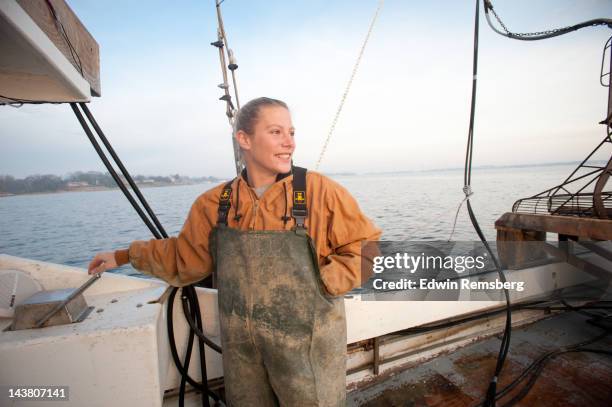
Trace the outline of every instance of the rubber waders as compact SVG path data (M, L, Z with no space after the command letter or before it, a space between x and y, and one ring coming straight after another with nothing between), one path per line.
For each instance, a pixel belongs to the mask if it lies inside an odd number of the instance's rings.
M242 231L218 224L213 231L214 251L216 266L225 388L228 404L235 407L252 406L262 407L271 406L301 407L312 406L344 406L346 398L346 322L343 297L329 297L325 292L319 274L317 256L310 238L302 227L292 231Z

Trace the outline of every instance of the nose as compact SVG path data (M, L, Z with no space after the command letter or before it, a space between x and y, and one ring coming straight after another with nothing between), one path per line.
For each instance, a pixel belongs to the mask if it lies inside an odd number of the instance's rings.
M282 142L283 147L290 148L292 149L295 148L295 140L293 136L292 136L290 132L284 132L284 136Z

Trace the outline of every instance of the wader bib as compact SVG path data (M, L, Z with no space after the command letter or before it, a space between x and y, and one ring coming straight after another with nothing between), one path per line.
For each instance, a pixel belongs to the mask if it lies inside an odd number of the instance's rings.
M305 180L306 169L294 167L292 216L296 219L296 227L290 231L243 231L227 227L227 217L231 203L231 183L227 184L221 194L218 222L212 233L216 266L225 388L228 405L236 407L249 406L344 406L346 397L346 323L343 297L336 298L326 295L319 273L317 254L304 226L304 220L307 215Z

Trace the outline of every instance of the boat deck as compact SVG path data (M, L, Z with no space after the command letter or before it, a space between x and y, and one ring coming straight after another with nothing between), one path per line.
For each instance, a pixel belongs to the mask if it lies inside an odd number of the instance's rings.
M416 366L382 377L370 386L349 393L348 405L369 407L382 406L475 406L480 404L494 370L501 337L499 334ZM516 406L609 406L612 399L612 357L600 354L580 352L562 354L552 359L547 363L530 391ZM538 322L512 330L510 351L500 378L499 390L511 382L537 358L549 351L588 340L602 334L603 330L586 322L590 317L574 312L566 312ZM612 331L608 330L609 335L587 347L610 351L612 347ZM524 382L498 402L501 407L523 388Z

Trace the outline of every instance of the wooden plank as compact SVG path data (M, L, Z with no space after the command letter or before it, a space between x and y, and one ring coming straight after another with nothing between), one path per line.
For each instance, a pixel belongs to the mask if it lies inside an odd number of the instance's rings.
M503 228L521 229L533 231L548 232L577 237L598 240L612 240L612 220L606 219L601 219L577 217L545 215L510 213L504 213L495 223L496 229L504 230Z
M60 29L56 23L50 8L45 0L16 0L17 2L62 53L72 64L78 72L82 72L77 61L80 61L83 76L90 85L92 96L101 96L100 70L99 49L98 44L64 0L49 0L65 30L67 36L78 55L78 59L72 56L70 49Z
M0 103L13 100L18 101L22 99L27 101L50 102L89 102L91 98L91 86L37 24L15 0L1 0L0 5L0 61L0 94L6 98L0 97Z
M538 242L544 242L546 239L546 232L521 229L517 229L499 226L497 229L497 248L502 268L515 270L530 267L534 267L541 264L545 264L547 261L545 254L540 248Z

